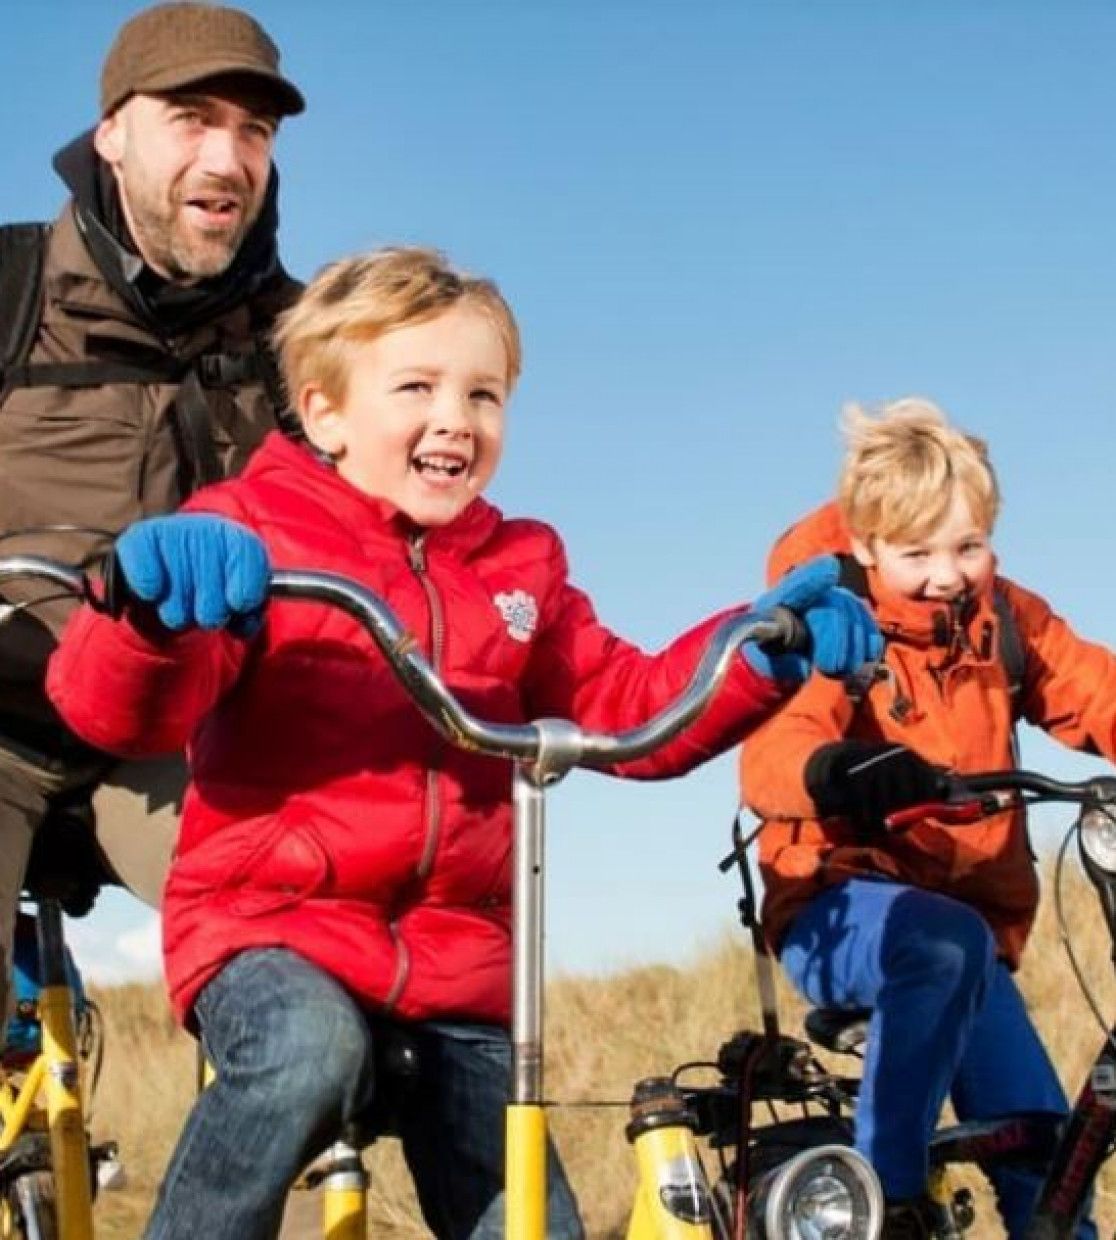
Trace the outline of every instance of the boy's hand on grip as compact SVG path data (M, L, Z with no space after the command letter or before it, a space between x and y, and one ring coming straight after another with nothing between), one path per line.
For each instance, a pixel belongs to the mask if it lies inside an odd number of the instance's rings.
M805 769L806 787L821 817L840 816L848 818L867 836L885 834L885 818L897 810L945 800L951 788L946 772L926 761L906 746L892 743L846 740L823 745L810 756Z
M230 520L204 514L179 514L140 521L128 528L116 542L114 571L131 601L149 605L164 628L175 631L197 626L207 630L228 627L246 637L258 627L259 613L266 600L271 565L264 544L254 532Z
M866 662L877 660L882 652L882 639L875 621L862 601L846 589L838 586L839 564L836 556L823 556L810 561L794 570L752 604L751 612L759 614L781 605L801 616L809 636L808 649L801 651L774 651L752 643L744 647L744 656L756 670L767 677L796 684L802 683L814 668L826 676L841 678L852 675Z

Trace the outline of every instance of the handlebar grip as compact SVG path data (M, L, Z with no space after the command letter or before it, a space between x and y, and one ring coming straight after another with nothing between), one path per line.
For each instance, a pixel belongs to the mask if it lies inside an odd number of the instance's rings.
M780 605L773 608L767 617L779 630L777 635L760 643L760 648L767 654L808 653L810 649L810 637L808 628L802 618L789 608Z
M901 832L928 818L933 818L941 822L951 824L962 824L975 822L986 816L992 811L983 798L973 798L961 801L930 802L907 807L893 812L885 817L884 825L890 832Z
M101 566L101 583L99 592L86 576L83 583L83 597L93 609L114 619L119 619L124 612L126 606L132 598L125 576L120 566L115 550L110 550L103 560Z

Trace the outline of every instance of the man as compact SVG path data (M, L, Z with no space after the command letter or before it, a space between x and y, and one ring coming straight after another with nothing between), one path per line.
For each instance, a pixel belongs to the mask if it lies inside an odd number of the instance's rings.
M72 197L29 259L23 254L18 296L0 295L0 317L21 314L30 326L19 357L0 343L0 555L27 551L90 564L104 554L116 533L138 517L171 510L197 486L235 473L283 413L282 393L265 339L276 316L299 292L277 256L277 179L271 158L280 119L304 110L302 94L279 72L279 50L258 23L240 10L201 3L167 3L145 9L122 26L102 66L99 124L58 153L53 163ZM45 662L73 601L43 598L41 585L5 583L0 611L0 952L0 1014L6 998L14 913L36 831L45 820L87 819L92 797L102 849L121 878L148 902L157 902L184 776L179 762L121 765L79 743L62 725L41 691ZM14 250L0 247L0 289L11 289ZM50 865L67 858L80 832L64 847L36 849Z

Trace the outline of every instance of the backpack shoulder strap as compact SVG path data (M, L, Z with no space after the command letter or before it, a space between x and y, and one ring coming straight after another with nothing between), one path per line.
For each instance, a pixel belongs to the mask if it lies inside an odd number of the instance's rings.
M867 572L851 552L837 552L836 556L839 567L838 585L861 599L867 599L869 594ZM879 659L864 664L844 680L845 692L855 708L860 708L872 686L879 677L883 666L883 655Z
M860 598L864 599L868 597L869 591L867 572L851 552L840 552L835 554L839 567L838 585Z
M1025 649L1017 621L1003 590L997 586L993 591L993 605L998 620L999 656L1008 680L1013 719L1020 716L1026 666Z
M4 388L4 374L11 368L22 364L31 350L41 315L44 261L50 226L42 223L0 225L0 394Z

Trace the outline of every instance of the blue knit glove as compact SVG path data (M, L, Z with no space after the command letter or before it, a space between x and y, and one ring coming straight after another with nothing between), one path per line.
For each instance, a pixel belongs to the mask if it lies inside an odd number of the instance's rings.
M162 626L175 632L195 625L204 629L228 627L246 637L258 627L260 610L266 600L270 569L265 545L255 533L225 518L202 514L182 514L143 520L129 527L115 543L116 568L131 599L150 605Z
M803 652L771 652L751 642L743 648L744 656L755 670L770 678L795 684L803 683L813 668L829 677L842 678L852 675L865 663L880 659L883 647L882 638L875 621L862 601L846 589L838 587L839 565L836 556L822 556L799 566L752 603L752 613L762 613L781 605L801 616L809 635L809 649Z

